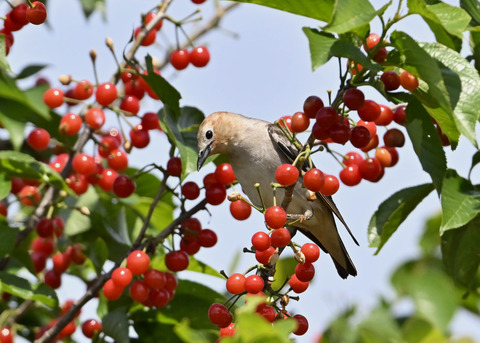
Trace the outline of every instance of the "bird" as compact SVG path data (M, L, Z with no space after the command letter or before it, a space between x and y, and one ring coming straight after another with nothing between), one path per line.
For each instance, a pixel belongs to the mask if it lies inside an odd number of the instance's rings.
M197 136L198 144L198 151L197 170L201 168L210 155L222 154L227 156L238 181L251 202L258 207L262 207L262 199L266 208L274 206L274 194L271 184L275 181L275 172L278 166L288 163L292 163L300 151L285 135L278 125L262 120L230 112L214 112L204 119L199 127ZM306 188L302 187L303 182L301 175L294 186L292 199L287 209L287 213L299 215L310 213L307 220L297 221L287 228L295 233L297 229L319 246L322 250L330 255L340 277L346 279L349 275L356 276L357 271L343 243L336 226L334 215L342 222L357 245L359 245L336 206L331 197L316 192L316 199L311 202ZM280 188L275 191L276 204L281 203L285 193L284 189Z

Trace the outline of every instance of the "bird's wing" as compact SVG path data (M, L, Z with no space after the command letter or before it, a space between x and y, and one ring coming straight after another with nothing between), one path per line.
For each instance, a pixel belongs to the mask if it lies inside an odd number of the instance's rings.
M278 126L274 124L268 126L268 130L271 140L277 145L279 149L285 156L289 160L293 162L299 153L299 151L295 145L291 142L289 140ZM317 199L319 199L331 210L342 223L345 227L355 243L359 245L358 241L356 239L346 223L343 217L336 206L331 196L326 196L318 192L316 194ZM308 167L305 163L302 168L305 172L308 168Z

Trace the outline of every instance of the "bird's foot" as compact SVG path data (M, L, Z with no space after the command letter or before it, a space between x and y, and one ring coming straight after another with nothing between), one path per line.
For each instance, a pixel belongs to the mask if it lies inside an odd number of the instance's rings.
M287 214L287 219L288 219L301 222L311 219L313 215L313 211L311 210L307 210L302 214Z

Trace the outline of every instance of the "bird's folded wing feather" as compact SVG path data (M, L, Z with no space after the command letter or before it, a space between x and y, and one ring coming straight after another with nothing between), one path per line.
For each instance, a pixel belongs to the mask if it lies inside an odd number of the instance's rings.
M295 160L299 153L299 151L295 145L289 140L278 126L274 124L270 124L268 128L268 132L272 141L291 163ZM356 239L346 223L338 209L330 196L326 196L318 192L316 194L317 198L324 202L327 207L333 212L342 223L345 227L355 243L359 245L358 241ZM308 170L308 167L305 163L302 168L304 171Z

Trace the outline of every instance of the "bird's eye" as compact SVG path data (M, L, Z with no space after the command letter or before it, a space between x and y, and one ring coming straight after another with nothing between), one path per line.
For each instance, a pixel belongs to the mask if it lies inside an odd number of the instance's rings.
M213 132L211 130L207 130L209 131L206 131L205 137L208 139L211 139L213 136Z

